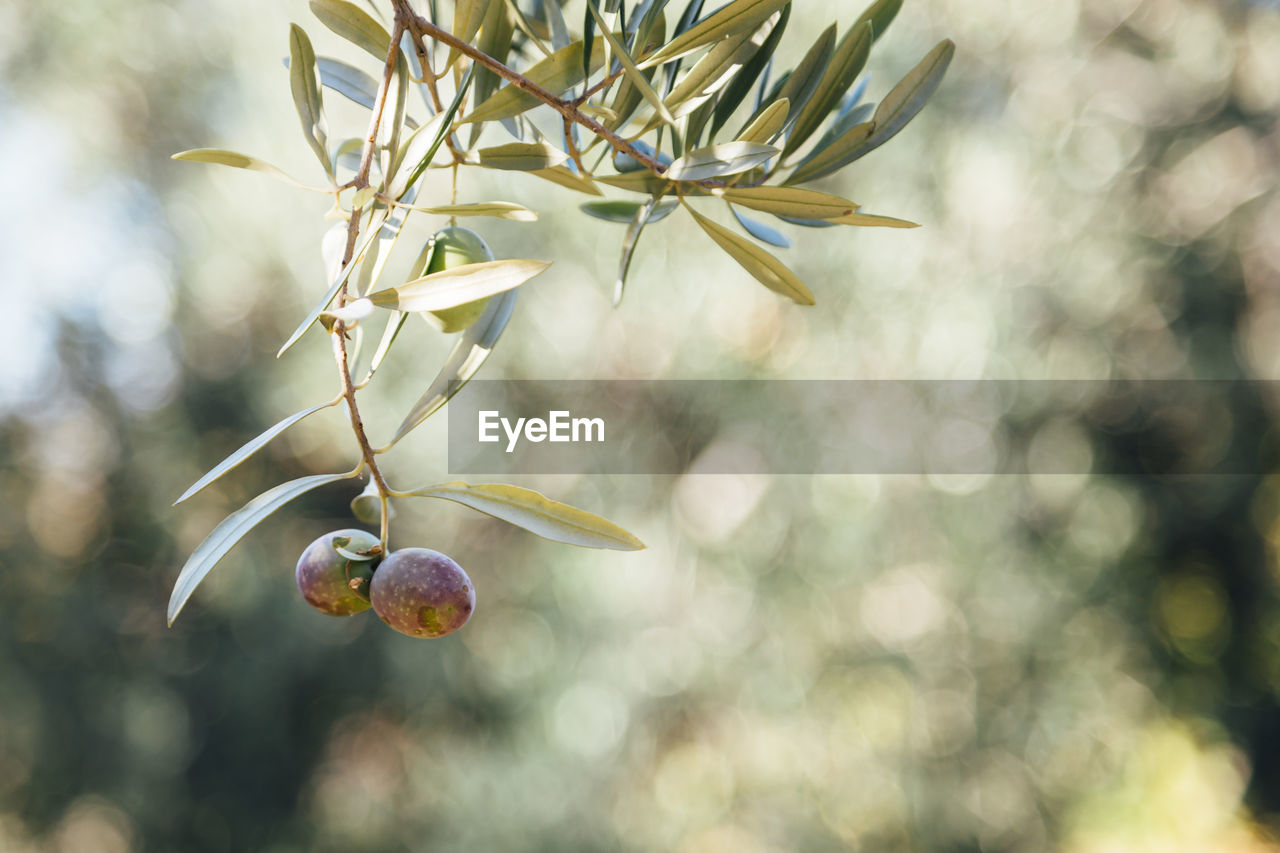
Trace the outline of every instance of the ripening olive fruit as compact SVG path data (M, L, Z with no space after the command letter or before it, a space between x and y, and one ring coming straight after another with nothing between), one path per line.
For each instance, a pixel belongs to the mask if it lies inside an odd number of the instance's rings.
M346 537L350 540L343 548L349 552L362 552L379 545L379 538L365 531L356 529L344 529L325 534L310 544L300 557L295 570L296 582L306 601L317 610L332 616L348 616L369 609L369 582L377 565L377 560L353 560L337 552L334 543L335 538Z
M448 227L434 235L434 249L422 274L427 275L470 264L494 261L494 254L479 234L469 229L458 227ZM452 333L466 329L480 317L488 303L488 298L428 314L444 333Z
M370 587L373 608L379 617L392 628L406 635L423 638L441 637L459 629L469 620L475 605L475 591L470 579L460 566L448 556L433 550L422 548L407 548L393 552L382 561L374 575Z

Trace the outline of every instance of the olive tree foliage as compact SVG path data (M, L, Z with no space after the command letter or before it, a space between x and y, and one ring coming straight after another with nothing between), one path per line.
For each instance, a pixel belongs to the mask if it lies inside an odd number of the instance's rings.
M788 238L756 216L804 227L874 226L913 227L913 222L862 213L853 201L806 186L852 164L893 137L918 113L945 74L955 46L943 40L876 104L864 101L868 54L897 14L903 0L876 0L849 26L829 25L792 70L775 70L773 56L795 11L793 0L733 0L708 13L698 0L587 0L575 33L559 0L541 0L530 10L515 0L392 1L388 9L336 0L312 0L310 8L321 24L372 55L367 69L316 54L303 27L290 26L288 78L305 142L316 155L323 185L317 189L252 156L208 147L175 154L176 159L254 170L333 197L341 219L322 241L329 277L325 291L280 349L280 356L314 328L329 334L341 389L336 398L289 416L230 455L184 493L179 502L193 496L302 419L329 407L346 404L360 459L350 471L309 476L277 485L225 518L193 552L176 581L167 615L171 624L201 580L241 537L271 513L313 488L369 475L368 489L351 504L357 518L381 526L380 546L350 556L372 560L386 554L390 498L427 497L454 501L553 540L584 547L630 550L644 547L633 535L605 519L517 486L452 482L405 490L391 488L378 457L439 410L479 369L512 315L520 286L547 269L547 260L493 258L482 241L446 240L447 228L420 249L409 281L388 281L383 274L411 215L536 221L537 213L513 202L457 199L458 175L465 167L518 172L587 197L580 209L588 216L625 225L613 298L620 303L633 253L647 224L679 211L762 285L799 304L814 305L811 290L765 246L786 247ZM385 447L372 446L358 410L358 392L371 382L414 312L457 338L453 350ZM325 116L325 99L338 94L370 110L369 124L361 137L333 136ZM446 200L420 197L422 177L437 168L453 170L453 197ZM724 226L706 214L723 205L740 230ZM630 197L609 200L605 191L620 191Z

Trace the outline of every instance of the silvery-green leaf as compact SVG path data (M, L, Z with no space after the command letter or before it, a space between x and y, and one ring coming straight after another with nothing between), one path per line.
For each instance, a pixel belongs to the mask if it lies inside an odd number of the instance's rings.
M628 551L644 549L644 544L626 530L604 518L566 504L554 501L533 490L505 484L482 484L472 485L462 482L450 482L396 495L407 497L414 496L438 498L453 501L524 529L549 540L583 547Z
M618 274L615 283L613 302L615 308L620 304L624 294L626 282L636 246L645 227L650 223L665 217L677 204L673 202L668 204L667 211L658 216L659 197L655 196L635 211L624 238L621 251Z
M834 222L825 220L817 220L783 216L778 216L779 219L790 224L812 228L827 228L838 227Z
M878 40L883 34L902 6L902 0L877 0L862 13L855 23L855 27L869 21L872 25L874 38Z
M653 88L645 74L639 69L623 44L606 23L595 5L595 0L586 0L588 11L610 46L614 56L621 64L625 73L644 99L653 107L661 120L669 124L674 124L675 120L663 100Z
M954 54L954 43L948 39L940 43L886 95L877 108L873 119L874 131L862 146L859 156L877 148L898 133L922 108L942 80Z
M876 106L871 103L852 106L847 112L840 114L814 145L814 151L825 149L834 141L856 125L866 123L871 117Z
M322 23L333 32L365 50L381 62L385 62L388 54L390 37L386 29L375 19L362 9L344 0L311 0L310 5L311 10Z
M631 224L639 211L645 207L647 203L618 200L585 202L579 206L581 210L594 218L620 224ZM648 222L657 222L669 215L676 208L677 202L662 202L656 206L648 218Z
M734 204L779 216L786 216L804 219L831 219L855 212L860 207L855 203L836 195L795 187L759 186L755 187L732 187L713 190L713 194L717 195Z
M787 5L792 0L733 0L719 10L677 36L642 62L640 67L648 67L677 59L737 34L750 31Z
M490 0L455 0L453 22L451 33L463 41L471 43L479 31L488 11ZM456 48L451 48L445 66L445 72L449 69L461 54Z
M730 205L731 211L741 226L752 236L761 241L780 248L791 248L793 242L780 232L773 228L743 215Z
M565 162L569 157L565 152L546 143L527 143L513 142L498 146L479 149L475 154L477 164L486 168L513 171L529 171L549 168Z
M671 181L647 171L597 177L595 181L623 190L651 195L662 195L670 185Z
M290 30L290 79L292 95L305 138L326 171L332 176L332 167L329 154L326 149L327 133L315 55L306 33L293 23Z
M489 4L486 17L482 25L477 46L485 54L505 64L512 45L515 23L507 3L495 0ZM481 104L495 91L501 80L495 73L486 68L481 68L476 71L474 87L474 101Z
M767 252L744 238L692 210L687 208L701 228L728 254L755 278L770 289L802 305L813 305L815 301L811 292L787 267Z
M392 183L387 193L397 199L404 197L410 187L414 186L448 136L450 125L475 77L475 64L469 66L458 86L454 98L445 111L436 115L425 125L417 129L405 143L405 151L401 158L404 163L413 164L409 171L402 171Z
M327 484L351 478L353 473L308 476L282 484L258 496L222 521L192 553L180 573L172 592L167 611L167 623L171 626L196 588L218 562L246 534L273 512L306 492Z
M392 311L389 315L384 331L377 348L374 352L366 374L361 381L362 385L370 381L377 371L396 339L408 316L406 312Z
M699 181L746 171L767 161L778 154L779 149L762 143L736 141L702 148L677 159L669 166L664 175L667 179L679 181Z
M328 192L319 188L307 186L270 164L257 158L235 152L219 149L203 148L180 152L172 155L171 159L183 161L208 163L261 172L299 187L313 191Z
M601 191L594 185L592 179L575 173L563 165L559 165L548 169L535 170L527 173L572 190L586 194L598 196L602 195Z
M327 402L293 414L271 427L248 442L232 453L193 484L173 504L179 504L192 497L217 480L237 467L277 436L295 424L309 416L337 404L338 399Z
M382 307L411 312L441 311L486 298L519 286L540 274L550 266L548 262L520 259L505 259L459 266L419 278L398 286L375 292L369 296L373 303Z
M874 122L865 122L852 127L839 137L821 148L816 148L806 159L801 162L784 183L788 185L814 180L832 173L857 159L863 152L863 146L874 130Z
M711 97L727 85L749 56L752 49L751 32L747 31L730 36L718 43L705 55L699 59L668 95L665 102L675 117L684 117L700 107ZM657 126L650 121L649 128Z
M532 66L523 74L527 79L554 94L558 95L584 80L583 55L583 42L578 41L556 52ZM493 121L513 117L541 103L536 97L509 84L501 88L486 100L475 107L473 111L462 120L465 122ZM601 62L598 49L590 63L592 72L598 69ZM603 40L598 36L594 41L597 45Z
M891 217L853 212L830 220L833 224L843 225L900 228L915 228L920 227L918 223Z
M337 59L326 57L317 57L317 62L322 84L336 91L366 109L372 109L376 101L379 84L374 78L361 70Z
M782 98L763 110L757 117L748 124L738 136L739 141L765 144L774 141L785 126L790 108L790 103L787 99Z
M616 152L613 157L614 168L621 173L626 173L646 170L646 166L625 152ZM663 153L658 155L652 146L642 141L636 141L631 144L639 153L652 159L656 157L659 164L665 168L670 165L673 159L669 154Z
M520 222L532 222L538 220L538 215L524 206L512 202L496 201L487 202L426 207L415 207L411 209L437 215L456 217L491 217Z
M712 139L725 124L755 85L767 68L786 28L794 5L787 5L761 45L742 66L735 75L732 81L725 87L716 104L711 129Z
M558 0L545 0L542 4L551 36L553 49L558 50L569 45L572 41L565 21Z
M400 425L388 447L392 446L446 404L475 374L487 358L507 325L516 301L518 290L509 290L491 300L480 318L464 332L431 384L415 404Z
M819 86L828 66L835 47L837 30L836 25L832 24L822 33L786 80L779 90L777 99L786 98L791 105L788 120L793 121L797 118Z
M834 51L821 79L808 101L798 114L784 148L784 157L799 149L822 124L839 103L865 65L868 58L872 42L871 23L867 22L849 31Z

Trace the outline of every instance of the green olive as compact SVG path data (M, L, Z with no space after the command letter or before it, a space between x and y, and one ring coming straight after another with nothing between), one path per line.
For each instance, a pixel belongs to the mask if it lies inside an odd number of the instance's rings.
M458 227L449 227L438 232L433 239L434 246L422 275L427 275L470 264L494 261L494 254L479 234L469 229ZM488 303L488 298L443 310L430 312L426 316L445 333L458 332L471 326L482 314Z

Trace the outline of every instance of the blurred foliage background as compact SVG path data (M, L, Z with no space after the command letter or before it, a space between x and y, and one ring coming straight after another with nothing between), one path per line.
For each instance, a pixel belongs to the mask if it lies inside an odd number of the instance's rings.
M7 346L0 377L0 851L653 850L703 851L882 850L1254 851L1273 848L1280 823L1280 496L1268 386L1224 386L1221 406L1141 423L1110 420L1079 399L1073 417L1026 421L1035 446L1134 462L1124 476L929 477L699 477L531 478L526 484L620 521L650 545L637 555L575 551L452 507L401 505L392 540L446 551L471 572L478 612L463 632L436 642L410 641L366 616L336 621L309 610L293 587L293 561L312 537L347 524L352 487L321 490L261 526L211 576L173 629L164 627L165 600L182 559L226 512L283 478L346 469L355 453L338 410L307 421L188 507L168 504L205 469L279 417L332 396L336 379L319 333L277 363L273 353L321 288L325 200L248 173L170 162L169 153L206 144L246 151L303 176L315 167L297 131L284 65L289 20L304 23L321 53L369 64L317 24L302 3L162 2L0 3L0 158L12 168L0 216ZM554 259L555 267L529 288L484 375L520 378L1277 378L1280 374L1280 12L1275 3L1195 0L910 0L871 62L873 100L943 36L959 45L946 82L912 127L829 186L873 211L923 222L921 231L798 231L786 259L817 294L818 309L799 308L772 296L674 216L646 231L622 309L609 306L620 229L579 215L576 196L521 177L463 174L462 199L508 198L541 211L541 223L479 225L499 255ZM438 335L397 354L365 396L374 436L392 430L448 349ZM1254 477L1158 478L1143 474L1142 455L1166 451L1254 460ZM443 417L395 451L397 484L442 478ZM848 23L861 9L799 0L780 58L791 65L833 15ZM330 124L360 132L362 116L330 96Z

